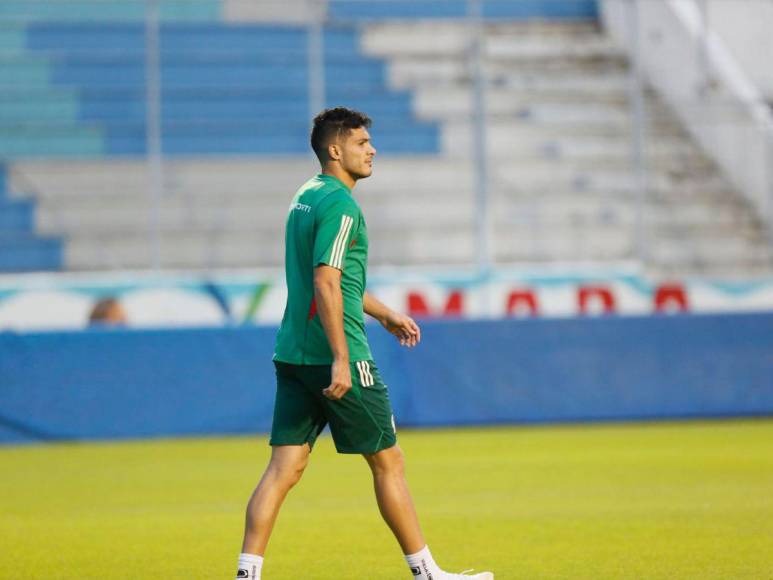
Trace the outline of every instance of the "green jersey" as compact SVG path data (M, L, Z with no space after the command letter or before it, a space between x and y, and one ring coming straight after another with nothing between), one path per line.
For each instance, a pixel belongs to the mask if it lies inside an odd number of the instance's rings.
M318 314L314 294L313 276L315 267L324 264L341 270L344 328L351 362L372 360L364 328L363 296L365 291L368 247L366 224L360 208L349 188L334 176L319 174L301 187L291 201L286 224L285 249L285 266L288 295L286 307L276 343L274 360L299 365L327 365L333 362L332 353Z

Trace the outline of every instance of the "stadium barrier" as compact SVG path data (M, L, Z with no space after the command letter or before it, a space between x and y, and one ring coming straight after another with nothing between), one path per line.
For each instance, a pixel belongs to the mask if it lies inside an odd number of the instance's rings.
M772 415L773 407L773 314L755 314L500 320L496 321L426 321L421 345L412 351L401 349L391 336L374 328L370 333L375 358L390 389L398 428L458 425ZM271 356L276 327L249 327L160 330L99 330L47 333L0 333L0 443L265 432L270 427L274 388Z
M773 276L730 281L703 279L654 279L625 268L582 267L554 269L534 266L524 270L499 269L486 278L470 272L429 273L406 269L398 271L373 269L369 274L368 289L388 306L420 318L455 318L470 319L515 317L622 316L674 313L710 314L773 311ZM133 328L157 328L173 326L199 327L244 324L275 325L281 321L286 302L284 275L281 271L250 272L217 274L134 272L84 273L0 276L0 331L78 330L87 326L90 312L98 301L109 296L119 300L127 313L127 324Z

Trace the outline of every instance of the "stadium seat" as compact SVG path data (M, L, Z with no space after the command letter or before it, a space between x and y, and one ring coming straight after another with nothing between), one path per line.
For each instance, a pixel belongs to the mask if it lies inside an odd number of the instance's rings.
M32 200L10 199L8 189L8 177L6 167L0 163L0 273L5 272L56 270L62 268L62 252L61 241L55 237L42 237L35 234L34 204Z
M146 92L145 31L142 22L94 21L88 13L80 23L34 18L25 28L15 28L6 42L18 45L0 64L0 101L6 106L0 116L0 157L59 156L81 157L141 155L146 152ZM307 150L307 122L309 101L308 34L306 27L213 22L182 22L177 19L161 26L162 149L167 155L234 154L304 154ZM389 89L383 61L359 53L359 35L354 28L329 27L324 33L327 97L328 105L345 102L382 119L401 119L401 123L384 123L391 129L381 143L382 151L398 153L436 153L439 149L437 124L414 119L409 92Z
M157 224L162 267L189 268L281 266L282 217L289 196L315 168L308 146L309 103L308 32L301 17L278 20L273 11L204 3L198 11L186 11L185 1L163 0L160 36L162 150L165 156L163 197L154 201L148 193L144 25L120 0L107 0L82 18L26 8L25 2L4 2L0 32L0 157L11 161L25 179L13 193L36 203L5 210L7 224L22 224L32 216L39 236L64 238L61 258L66 269L141 268L151 265L151 214ZM484 0L485 41L487 181L494 235L493 258L498 264L560 262L627 262L641 257L636 231L640 224L646 240L648 266L660 274L755 272L770 268L772 253L755 216L654 93L646 92L646 201L638 200L639 182L632 159L628 62L597 23L597 6L594 0ZM372 131L379 154L374 175L356 188L368 219L373 266L467 266L477 262L472 82L469 60L470 30L462 20L467 2L454 0L424 2L331 0L324 32L325 102L361 108L375 120Z

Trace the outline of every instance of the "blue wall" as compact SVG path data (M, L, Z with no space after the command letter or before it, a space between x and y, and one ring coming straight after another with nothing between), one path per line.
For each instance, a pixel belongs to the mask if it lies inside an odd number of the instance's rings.
M467 322L425 322L423 343L413 351L404 350L376 327L369 328L375 357L390 389L398 425L407 426L753 415L773 415L773 314ZM74 333L0 334L0 442L253 432L269 430L274 388L271 357L275 328L247 328L141 331L98 330Z

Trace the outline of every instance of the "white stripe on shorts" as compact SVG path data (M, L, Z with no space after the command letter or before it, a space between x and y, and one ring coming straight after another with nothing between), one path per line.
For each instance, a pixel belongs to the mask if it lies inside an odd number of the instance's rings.
M358 370L360 381L361 386L366 386L366 381L362 365L362 361L359 361L355 363Z
M369 363L366 361L359 361L355 363L357 367L359 374L360 378L360 382L363 387L373 386L375 382L374 378L370 371Z
M366 375L366 379L368 380L367 386L372 386L376 383L370 369L369 362L365 361L363 361L364 370Z

